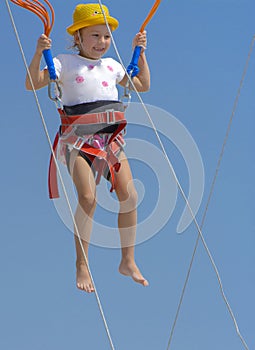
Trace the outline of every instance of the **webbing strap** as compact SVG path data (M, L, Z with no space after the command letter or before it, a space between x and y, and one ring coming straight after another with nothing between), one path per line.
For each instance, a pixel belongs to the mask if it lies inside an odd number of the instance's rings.
M84 142L78 149L93 156L102 158L108 166L111 174L112 186L110 190L111 192L115 189L114 182L114 171L119 171L120 164L112 149L112 146L115 140L124 128L126 127L127 122L124 118L121 123L117 124L117 128L112 134L109 139L105 150L98 149ZM59 198L59 194L57 182L57 171L55 161L52 153L51 156L49 166L48 176L48 180L49 198L51 199L55 198ZM57 157L57 149L60 138L59 131L56 135L53 145L53 149L56 159ZM69 143L73 144L81 137L73 135L64 139L64 143ZM98 171L96 183L98 184L104 169L101 164L97 163L100 166L96 170Z

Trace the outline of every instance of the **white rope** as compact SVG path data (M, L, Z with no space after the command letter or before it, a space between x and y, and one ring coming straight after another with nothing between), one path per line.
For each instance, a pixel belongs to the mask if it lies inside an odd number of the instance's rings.
M79 242L86 265L93 285L95 291L95 295L96 299L103 322L107 335L110 345L112 350L114 350L114 347L110 332L103 309L100 299L89 265L88 261L82 242L81 236L78 229L74 216L69 198L66 189L57 161L52 145L48 130L42 110L40 104L33 82L25 56L22 44L19 35L12 12L11 8L10 8L8 0L5 0L6 5L15 34L17 41L22 57L28 76L32 89L38 110L44 130L50 149L54 161L56 165L57 171L63 191L65 199L67 203L71 216L73 223Z
M227 129L222 146L220 154L218 159L216 168L215 172L210 189L208 197L202 219L200 227L202 229L204 225L209 206L214 190L214 189L220 168L225 149L228 139L232 124L236 111L239 99L243 85L246 74L248 69L249 63L253 49L255 40L255 36L253 36L250 47L248 55L242 75L237 94L235 99ZM167 350L169 350L173 336L174 330L176 325L180 310L191 271L197 249L200 238L200 236L198 235L191 259L190 263L184 284L181 295L174 321L172 326L168 343ZM248 350L248 347L241 334L238 328L236 321L232 312L232 310L229 310L230 313L236 328L237 333L243 344L246 350Z
M218 269L211 253L202 233L201 228L198 223L188 200L178 178L171 162L168 156L155 125L149 112L141 96L134 85L132 80L127 73L126 69L121 58L116 44L102 6L102 1L98 0L100 6L109 32L111 36L112 41L114 48L119 60L129 79L130 83L138 98L151 124L162 151L172 174L179 190L187 206L198 233L197 245L200 238L208 256L217 278L221 294L226 305L228 311L234 324L235 330L241 341L245 349L250 350L249 349L243 337L240 332L236 319L224 291L222 281ZM177 312L177 316L175 320L168 344L167 350L169 350L171 341L181 305L183 299L184 293L183 293ZM219 169L218 168L215 180L216 181ZM191 266L188 272L188 277L190 274ZM194 258L192 257L192 263ZM225 144L223 150L224 152ZM211 190L213 193L213 188ZM223 155L222 153L221 159Z
M83 247L81 237L75 221L70 203L55 155L52 147L51 142L45 121L40 105L32 80L21 43L9 4L7 0L5 0L6 4L11 20L24 62L32 88L38 109L43 125L46 136L55 162L57 167L57 170L66 200L68 205L81 247L91 280L94 286L97 301L104 324L111 347L114 350L113 344L103 311L99 296L95 286L84 248ZM237 323L232 310L224 292L219 272L204 238L201 230L195 217L191 207L170 161L150 114L132 81L130 77L130 82L140 101L150 121L155 133L163 153L183 198L186 203L198 232L198 240L201 239L205 249L213 267L217 277L222 295L235 326L237 333L241 340L246 350L250 350L249 349L240 333ZM127 73L116 46L113 36L111 34L113 45L116 53L120 62ZM108 27L110 34L111 32L106 18L105 16L105 21ZM99 3L102 10L102 2L99 0ZM170 343L169 341L168 348L169 350ZM191 274L189 270L188 275ZM171 332L171 339L173 332Z

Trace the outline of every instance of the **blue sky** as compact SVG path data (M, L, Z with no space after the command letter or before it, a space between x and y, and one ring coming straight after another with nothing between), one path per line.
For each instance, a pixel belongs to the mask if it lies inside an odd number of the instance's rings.
M1 217L0 271L1 275L0 323L1 327L0 347L6 350L46 350L82 348L110 349L94 295L81 294L75 287L75 255L72 235L58 215L53 204L47 197L47 173L49 149L32 93L24 90L25 71L4 2L2 2L0 28L2 35L2 128ZM197 146L204 166L205 178L204 194L197 218L200 223L219 155L253 35L255 3L251 0L207 0L175 1L163 1L156 15L148 26L148 48L147 53L152 75L151 91L142 95L144 102L162 109L174 116L187 129ZM185 204L178 194L175 208L167 223L155 236L136 247L137 260L144 274L150 280L150 286L145 289L118 274L120 251L91 245L90 262L92 271L116 349L167 349L167 344L197 235L194 223L181 235L175 232ZM237 319L240 329L250 349L255 348L254 327L255 295L254 270L255 263L254 184L255 168L254 164L255 56L253 51L238 105L203 232L221 275L225 291ZM170 349L185 350L243 349L221 296L215 274L203 247L199 245ZM121 23L114 35L122 60L128 65L131 54L131 40L139 28L153 1L113 1L104 2ZM158 185L155 174L141 159L132 162L134 175L143 185L143 200L139 207L139 216L145 221L157 202ZM42 25L33 14L11 5L27 59L31 59L38 38L42 31ZM53 54L64 52L71 42L64 29L71 23L71 13L78 2L70 0L63 5L58 1L52 1L56 14L56 21L52 34ZM162 136L168 154L186 193L189 187L189 176L186 165L178 149ZM59 123L54 104L48 99L46 90L41 90L38 95L52 139ZM130 137L148 139L153 146L159 147L153 133L131 126L129 133ZM116 226L116 216L99 209L96 215L97 220L111 226ZM172 183L171 173L164 176ZM158 120L156 111L151 118ZM116 56L113 50L108 55Z

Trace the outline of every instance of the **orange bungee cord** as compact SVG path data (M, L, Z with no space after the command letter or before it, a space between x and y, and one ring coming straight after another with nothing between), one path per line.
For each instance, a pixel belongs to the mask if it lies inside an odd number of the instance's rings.
M43 22L44 28L44 33L48 38L50 34L54 24L54 20L55 18L53 6L51 4L48 0L43 0L46 5L46 6L41 2L37 0L30 1L28 0L9 0L13 3L23 8L32 12L39 17L42 22ZM50 49L46 50L44 50L43 54L47 65L51 81L55 81L57 80L57 76L56 74L52 56Z
M138 46L136 46L133 53L132 59L127 69L128 74L132 77L136 76L139 72L138 62L140 55L142 47ZM146 18L143 23L139 31L142 33L145 29L148 24L156 12L161 2L161 0L156 0L154 4Z
M143 23L140 29L140 32L142 32L146 29L145 28L152 18L156 12L161 2L161 0L156 0L154 4L146 18Z
M44 0L44 1L49 8L50 12L50 16L47 9L40 1L36 0L32 1L26 0L27 1L17 0L10 0L10 1L19 6L32 12L38 16L42 21L44 25L44 35L49 36L53 26L54 22L54 11L53 7L48 0Z

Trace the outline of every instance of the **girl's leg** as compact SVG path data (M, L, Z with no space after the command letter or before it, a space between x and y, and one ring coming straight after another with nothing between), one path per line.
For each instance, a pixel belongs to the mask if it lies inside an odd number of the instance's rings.
M96 205L96 187L93 173L89 165L85 159L78 155L76 151L72 151L70 161L71 174L77 191L78 199L78 204L75 215L75 220L81 239L81 243L78 237L78 234L75 229L76 264L76 282L78 288L89 293L95 291L85 262L83 249L88 260L88 252L91 230L92 230L93 216Z
M135 261L135 245L136 235L137 213L137 193L133 181L131 170L127 159L123 151L120 155L121 167L118 173L116 173L115 184L115 189L120 205L120 209L118 219L118 224L120 235L122 251L122 259L119 268L119 272L124 275L132 277L134 281L146 286L148 285L148 281L143 277Z

